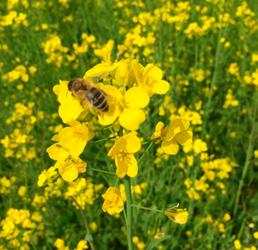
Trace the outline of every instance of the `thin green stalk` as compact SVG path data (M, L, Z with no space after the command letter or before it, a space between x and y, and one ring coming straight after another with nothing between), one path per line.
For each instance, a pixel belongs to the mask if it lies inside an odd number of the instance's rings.
M222 31L220 29L218 36L215 59L215 63L214 67L213 74L209 89L208 99L206 103L204 121L204 131L206 130L208 121L210 114L210 112L212 100L214 89L219 79L219 77L221 74L221 66L222 62L221 58L222 50L222 44L220 43L220 39Z
M131 182L129 177L125 179L125 183L126 199L126 208L127 214L126 212L127 232L128 250L133 250L132 237L132 199L131 186Z
M253 121L251 133L249 137L249 141L247 151L245 163L243 168L241 178L239 184L234 206L233 215L235 216L237 212L239 200L240 200L240 196L244 185L244 181L249 168L253 153L254 143L255 132L256 122L256 101L254 104L254 109L253 113L254 113L253 117Z
M143 158L148 151L149 151L153 144L153 142L152 140L146 149L141 156L138 161L139 164Z
M132 204L131 207L134 207L140 209L149 211L156 212L164 214L164 211L162 210L150 208L137 205Z
M98 169L91 167L90 170L98 172L107 174L112 175L113 175L114 177L115 173L109 171Z
M94 246L92 234L91 234L87 219L84 213L82 208L79 203L78 203L74 197L72 197L73 200L78 207L83 221L84 226L86 231L85 240L87 240L89 243L91 249L94 250L95 250L95 246Z

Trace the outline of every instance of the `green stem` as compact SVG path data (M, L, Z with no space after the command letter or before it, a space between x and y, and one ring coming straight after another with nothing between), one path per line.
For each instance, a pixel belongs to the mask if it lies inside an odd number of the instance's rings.
M88 169L94 171L107 174L112 175L113 175L114 177L115 173L103 170L94 168L92 167L91 167Z
M243 168L241 178L239 184L234 206L233 215L235 216L237 212L239 200L240 200L240 196L244 185L244 180L248 171L253 154L254 142L255 133L256 123L256 101L254 104L254 109L253 113L254 113L253 117L253 121L251 133L249 139L245 163Z
M149 211L156 212L164 214L164 211L157 209L150 208L136 205L132 204L131 207L134 207L140 209Z
M126 208L127 214L126 212L127 234L128 246L128 250L133 250L132 237L132 205L131 207L132 201L131 184L130 178L128 176L125 180L125 184L126 198Z
M74 197L72 197L73 200L78 207L83 221L84 226L86 231L85 240L87 240L89 243L91 249L94 250L95 250L95 246L94 246L92 234L91 234L87 219L84 213L82 208L79 203L78 203Z
M204 120L204 130L202 131L206 131L207 127L207 125L211 111L211 107L212 99L214 91L214 88L219 80L219 76L221 75L221 68L222 62L221 58L222 50L222 44L220 43L220 39L222 31L220 29L218 36L215 59L215 63L214 67L213 74L209 89L208 99L206 103L205 109Z

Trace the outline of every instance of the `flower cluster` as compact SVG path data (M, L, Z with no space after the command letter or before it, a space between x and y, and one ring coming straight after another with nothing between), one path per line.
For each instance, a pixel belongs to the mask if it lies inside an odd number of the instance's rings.
M44 226L42 222L42 217L37 211L31 214L29 210L23 209L18 209L10 208L7 212L5 217L0 223L0 239L5 241L9 249L28 249L30 244L37 241L40 236L41 236L43 232Z
M118 61L112 62L111 55L114 43L111 39L102 49L96 49L95 52L103 61L87 71L84 76L84 81L103 92L108 106L108 110L104 112L90 105L86 98L82 99L76 97L68 87L68 81L60 81L53 89L60 104L58 112L63 122L68 125L60 129L58 133L52 139L56 142L47 149L50 158L56 161L55 165L48 170L44 170L39 177L39 185L42 186L45 182L53 183L53 179L57 178L57 171L64 181L70 183L65 196L74 200L76 206L84 208L87 201L83 199L84 194L87 181L83 178L77 179L80 173L86 172L86 162L79 158L84 151L88 142L98 135L97 130L104 126L111 126L112 132L109 136L115 135L115 140L113 146L108 151L107 155L114 160L116 168L116 176L121 179L127 176L132 178L137 176L139 169L138 163L136 155L141 149L142 138L137 134L146 119L148 113L147 108L150 104L153 95L163 95L167 93L169 89L169 83L163 79L163 73L161 69L153 64L142 65L134 59L125 59ZM170 125L166 127L161 121L157 126L152 138L157 142L161 142L161 148L163 154L174 155L180 150L178 144L185 145L191 141L192 137L192 133L190 129L190 123L186 120L179 118L172 120ZM117 187L111 186L107 190L103 195L104 203L102 207L103 211L112 214L120 213L124 207L125 195L123 195ZM105 146L110 147L110 143Z

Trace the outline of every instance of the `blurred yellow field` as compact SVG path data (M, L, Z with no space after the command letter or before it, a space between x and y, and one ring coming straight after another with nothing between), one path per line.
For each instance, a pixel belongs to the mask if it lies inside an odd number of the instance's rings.
M222 0L178 1L104 0L0 0L0 122L0 250L12 249L103 250L232 250L256 250L258 246L258 148L257 144L258 30L258 5L256 1Z

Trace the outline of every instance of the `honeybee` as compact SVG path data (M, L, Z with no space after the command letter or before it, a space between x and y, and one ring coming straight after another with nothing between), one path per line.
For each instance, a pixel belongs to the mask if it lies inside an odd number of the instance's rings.
M91 85L87 80L83 79L71 79L73 80L69 81L68 86L69 91L71 91L73 96L77 98L82 102L86 100L94 107L98 110L102 112L106 112L110 109L109 108L105 95L106 95L103 91Z

